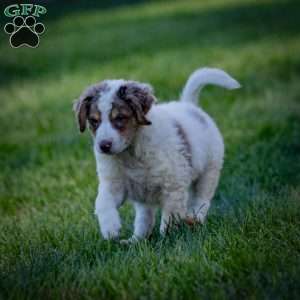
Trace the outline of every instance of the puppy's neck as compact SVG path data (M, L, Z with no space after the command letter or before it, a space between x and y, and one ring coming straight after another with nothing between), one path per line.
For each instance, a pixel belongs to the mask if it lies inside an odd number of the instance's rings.
M119 154L119 158L122 160L134 160L141 161L144 156L145 149L144 149L146 145L145 144L144 132L145 128L144 127L140 127L137 131L131 143L127 148L126 150Z

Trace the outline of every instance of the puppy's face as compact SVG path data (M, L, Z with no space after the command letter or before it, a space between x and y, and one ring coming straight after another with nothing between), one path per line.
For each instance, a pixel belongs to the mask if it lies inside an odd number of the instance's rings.
M139 126L151 125L151 122L145 117L155 100L151 86L133 81L115 80L107 80L87 88L76 102L74 106L79 126L81 133L85 130L87 122L94 139L94 146L96 151L107 154L116 154L122 152L131 144Z

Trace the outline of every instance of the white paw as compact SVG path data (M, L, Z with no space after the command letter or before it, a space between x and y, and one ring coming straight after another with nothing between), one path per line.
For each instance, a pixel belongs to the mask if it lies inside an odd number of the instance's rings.
M124 239L120 240L120 244L127 245L134 244L140 241L141 240L137 237L133 235L133 236L128 239Z
M101 232L103 236L104 239L114 239L118 238L121 229L121 225L119 220L112 220L108 223L102 224L101 228Z

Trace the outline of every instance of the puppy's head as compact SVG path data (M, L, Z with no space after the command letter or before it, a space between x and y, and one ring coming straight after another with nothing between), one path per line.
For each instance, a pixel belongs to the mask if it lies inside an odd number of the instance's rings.
M147 119L146 115L150 109L155 100L152 88L150 85L133 81L115 80L107 80L91 86L86 89L74 104L74 109L78 121L80 132L85 131L87 123L94 138L94 146L96 151L107 154L116 154L125 150L131 143L139 127L151 125L151 122Z

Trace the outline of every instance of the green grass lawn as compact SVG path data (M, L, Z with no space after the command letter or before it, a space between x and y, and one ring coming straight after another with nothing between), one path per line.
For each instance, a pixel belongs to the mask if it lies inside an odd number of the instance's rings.
M300 25L300 1L253 1L189 0L185 1L133 1L114 6L84 5L83 1L61 6L50 1L47 15L43 17L46 30L37 49L24 48L10 49L7 36L2 30L0 45L0 266L0 299L217 299L221 298L256 299L299 299L300 295ZM93 213L97 187L95 165L89 134L79 135L71 107L73 101L88 84L107 78L128 78L149 82L154 86L158 99L177 98L189 74L200 66L222 67L240 81L244 88L237 91L228 91L210 86L202 92L201 105L217 122L225 138L226 156L221 181L206 224L192 229L183 226L162 240L156 228L152 239L130 247L102 240L96 219ZM121 210L123 221L122 237L129 237L132 230L133 210L128 203Z

